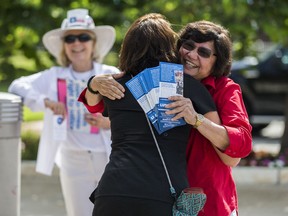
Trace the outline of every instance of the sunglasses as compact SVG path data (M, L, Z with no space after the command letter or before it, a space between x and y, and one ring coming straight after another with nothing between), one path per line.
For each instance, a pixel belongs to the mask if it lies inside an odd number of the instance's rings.
M216 54L211 52L213 51L209 49L204 47L198 47L197 50L197 54L202 57L205 58L210 58L212 54L216 56ZM196 47L195 42L192 40L186 40L182 43L182 47L187 50L189 51L193 51Z
M70 44L74 43L76 40L77 38L78 40L78 41L82 42L86 42L92 40L93 38L88 34L87 34L83 33L85 34L73 35L68 35L63 38L63 39L65 43Z

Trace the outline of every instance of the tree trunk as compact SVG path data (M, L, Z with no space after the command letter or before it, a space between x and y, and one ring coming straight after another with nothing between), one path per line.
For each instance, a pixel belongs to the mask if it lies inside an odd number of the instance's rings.
M285 155L286 159L288 159L288 93L286 94L285 107L285 112L284 110L285 116L285 126L283 135L281 139L281 145L280 149L279 156L281 155Z

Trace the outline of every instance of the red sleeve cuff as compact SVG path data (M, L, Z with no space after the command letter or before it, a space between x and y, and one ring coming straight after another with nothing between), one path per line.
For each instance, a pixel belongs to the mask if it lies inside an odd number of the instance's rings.
M225 126L226 130L227 130L230 142L230 145L225 149L224 153L234 158L238 157L241 158L245 157L251 152L252 148L252 140L251 133L250 133L243 128L235 128L227 126Z

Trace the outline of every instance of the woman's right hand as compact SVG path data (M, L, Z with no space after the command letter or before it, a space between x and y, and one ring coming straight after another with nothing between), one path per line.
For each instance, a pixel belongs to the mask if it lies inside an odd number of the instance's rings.
M189 124L194 125L196 120L195 116L197 114L195 110L191 100L182 96L176 95L178 96L171 96L167 98L172 102L168 104L164 107L171 109L167 111L166 110L166 114L171 115L175 115L171 120L173 121L182 118Z
M47 97L44 101L45 107L46 107L52 110L55 115L62 115L64 119L66 112L65 104L61 102L49 100Z
M107 74L95 76L92 80L90 84L90 86L93 90L97 90L101 95L107 97L112 100L119 99L123 98L125 90L123 86L116 81L115 79L120 78L124 75L123 71L122 73L116 74Z

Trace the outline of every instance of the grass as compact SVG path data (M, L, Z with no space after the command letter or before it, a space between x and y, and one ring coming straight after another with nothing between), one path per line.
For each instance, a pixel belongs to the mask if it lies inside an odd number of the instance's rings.
M23 107L23 121L27 122L32 121L36 121L43 120L44 113L42 112L32 112L28 107L24 106Z
M34 131L28 130L30 131L28 131L21 133L22 146L21 159L24 160L36 160L37 156L39 140L40 140L40 134Z
M21 131L21 139L23 144L22 148L21 155L22 160L36 160L37 156L39 140L40 140L40 133L37 131L32 130L29 130L25 131ZM39 121L43 120L43 117L44 113L42 112L32 112L28 107L24 106L23 107L23 122L28 122Z

